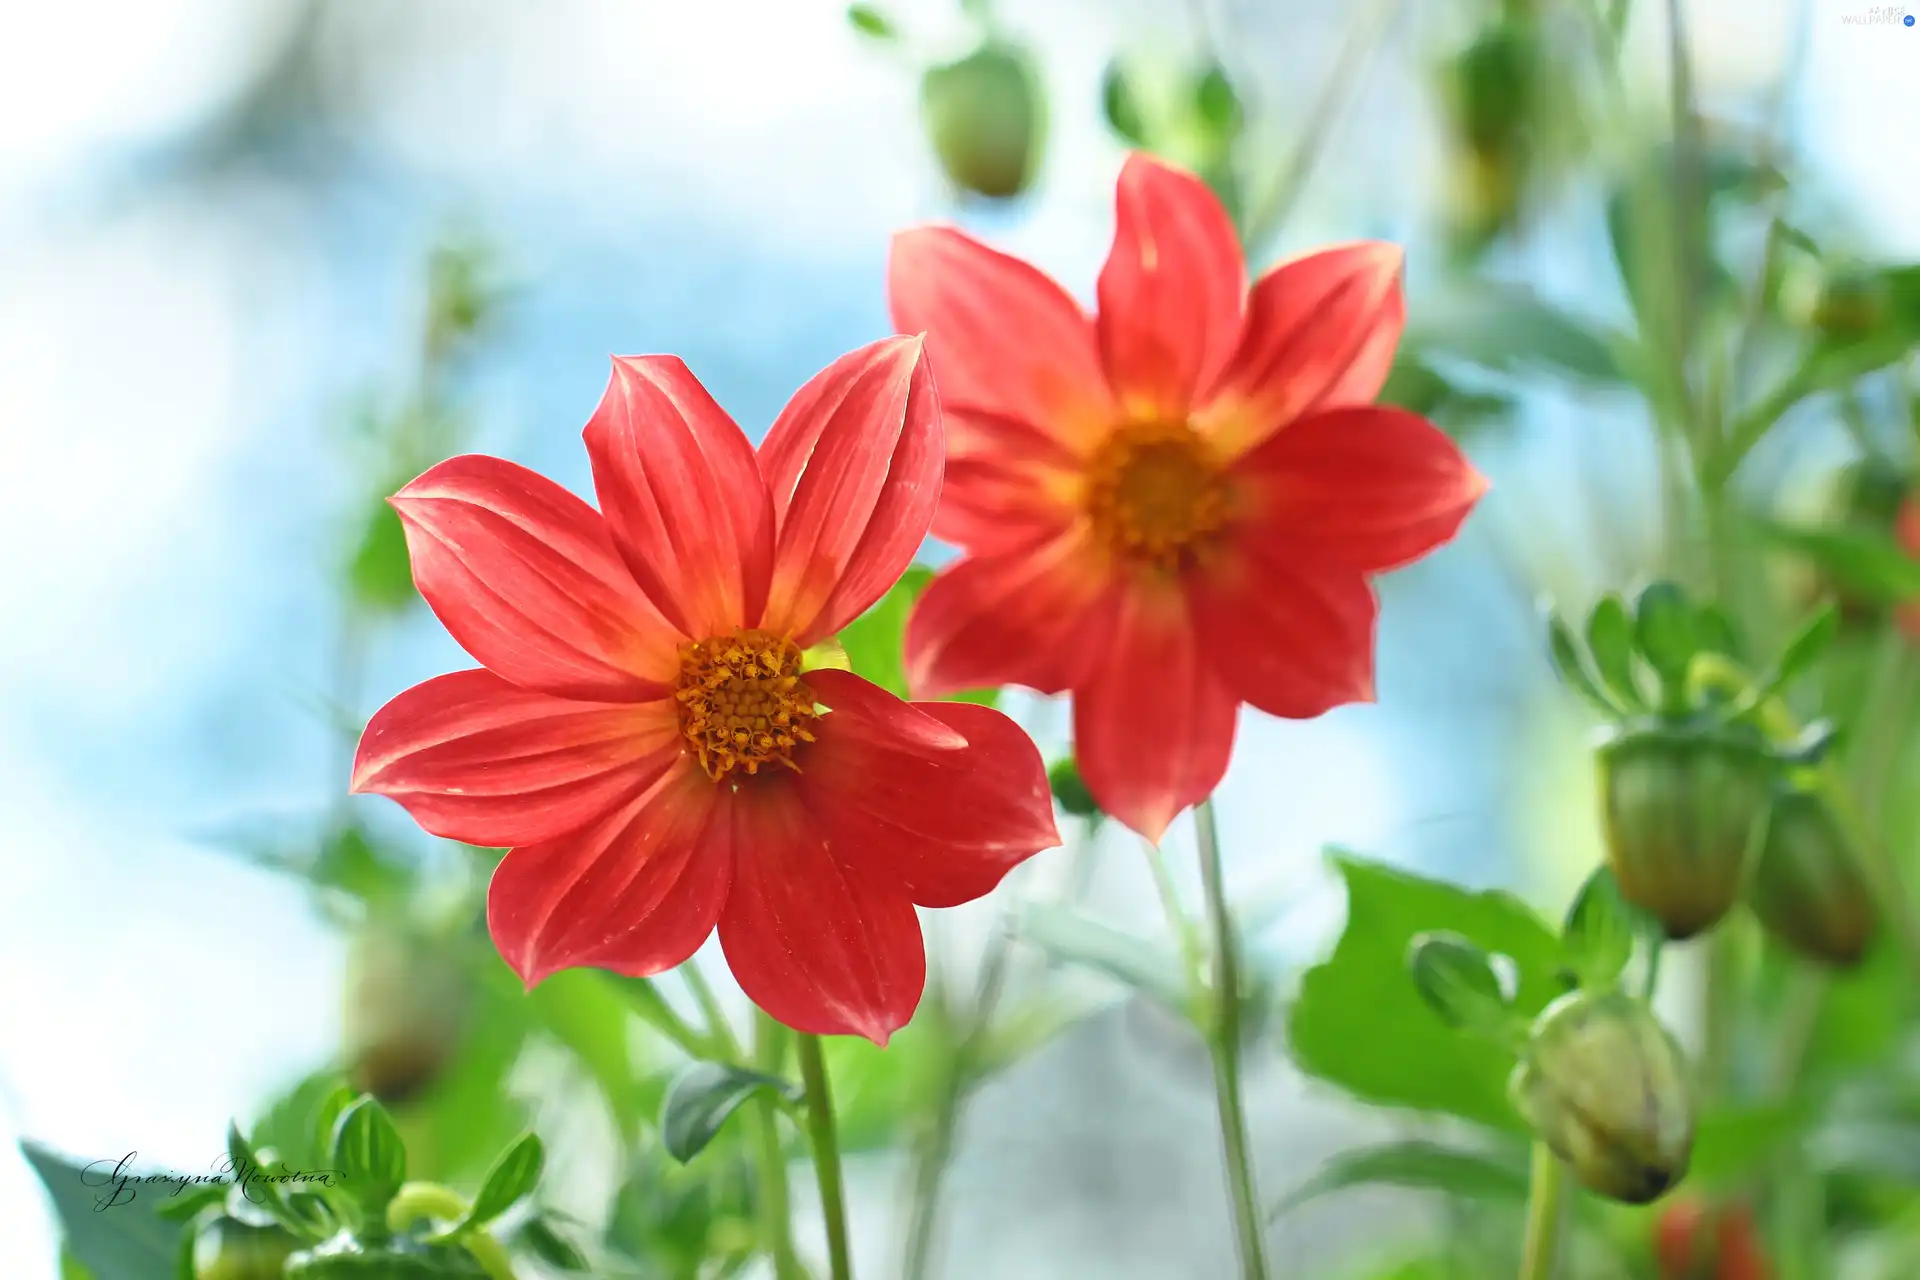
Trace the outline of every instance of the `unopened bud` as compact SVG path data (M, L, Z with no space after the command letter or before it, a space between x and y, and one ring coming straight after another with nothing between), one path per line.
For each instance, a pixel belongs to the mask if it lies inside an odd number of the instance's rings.
M222 1214L201 1226L194 1236L192 1280L280 1280L287 1261L299 1244L292 1235L278 1225L258 1225Z
M471 1255L458 1245L428 1244L400 1236L379 1244L365 1244L344 1232L329 1241L291 1256L285 1269L286 1280L474 1280L488 1275Z
M993 198L1009 198L1025 190L1035 174L1043 129L1042 91L1031 61L1023 50L1000 43L989 43L957 62L928 69L922 81L922 112L934 150L945 172L958 189Z
M1768 930L1792 948L1833 965L1849 968L1863 959L1877 926L1877 912L1856 852L1828 804L1816 793L1798 789L1781 791L1775 798L1749 889L1749 904Z

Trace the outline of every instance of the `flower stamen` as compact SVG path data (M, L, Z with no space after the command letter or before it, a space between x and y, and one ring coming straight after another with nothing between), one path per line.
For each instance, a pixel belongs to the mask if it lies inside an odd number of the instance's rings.
M717 781L741 768L751 777L764 765L773 764L800 771L791 754L801 744L815 741L812 727L819 718L812 690L799 679L803 651L788 638L757 630L743 630L733 634L687 644L680 649L681 673L675 696L682 732L706 775Z
M1199 436L1184 422L1145 422L1124 427L1113 435L1091 462L1086 507L1095 527L1121 556L1170 574L1185 568L1226 523L1226 500L1220 474Z

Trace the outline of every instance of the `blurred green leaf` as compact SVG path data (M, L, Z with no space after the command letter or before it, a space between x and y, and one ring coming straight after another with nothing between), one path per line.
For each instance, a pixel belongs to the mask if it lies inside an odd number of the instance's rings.
M155 1210L161 1217L173 1222L183 1223L191 1220L203 1209L223 1201L227 1194L227 1183L209 1183L170 1194Z
M1486 368L1509 372L1532 366L1582 382L1609 385L1626 381L1611 345L1615 340L1592 324L1563 312L1520 285L1486 283L1430 306L1424 319L1408 333L1407 343L1412 349L1466 360Z
M512 1236L513 1243L553 1269L569 1272L585 1272L591 1267L584 1255L544 1218L535 1217L528 1220Z
M1229 147L1237 139L1245 123L1244 109L1238 94L1224 68L1214 62L1195 79L1193 93L1195 114L1216 146Z
M898 34L894 24L874 5L863 3L854 3L847 10L847 19L854 29L864 35L883 42L895 41Z
M1649 585L1640 593L1635 606L1635 643L1666 688L1683 691L1691 659L1701 646L1693 608L1682 589L1674 582L1658 581Z
M1016 934L1056 959L1100 972L1147 996L1184 1017L1188 1013L1189 995L1182 965L1174 952L1157 942L1144 940L1107 926L1069 908L1045 903L1030 903L1019 913Z
M490 949L477 962L474 1008L466 1032L451 1063L425 1093L407 1103L398 1116L414 1177L456 1183L479 1175L501 1148L527 1127L525 1109L508 1087L508 1076L534 1028L537 1014L521 981Z
M1136 93L1124 66L1116 59L1108 63L1102 78L1102 109L1107 123L1116 135L1133 147L1145 148L1149 145L1147 125Z
M535 1190L544 1167L544 1148L537 1134L529 1132L509 1147L493 1165L459 1229L464 1230L483 1226L498 1217Z
M397 1193L407 1177L407 1155L399 1132L385 1108L374 1097L363 1097L343 1111L335 1125L330 1163L369 1214L378 1217Z
M800 1087L777 1077L723 1063L699 1062L688 1065L674 1080L667 1091L660 1122L662 1140L668 1153L684 1164L706 1148L735 1111L759 1091L769 1091L791 1104L799 1104L805 1096Z
M1787 1144L1805 1133L1811 1109L1802 1101L1772 1106L1713 1109L1700 1116L1688 1172L1688 1182L1707 1187L1725 1186L1747 1181Z
M1447 930L1515 963L1518 980L1512 1006L1521 1017L1531 1018L1562 990L1554 977L1565 961L1557 937L1524 903L1502 892L1474 892L1339 852L1330 859L1349 891L1347 923L1331 958L1305 973L1291 1015L1288 1040L1299 1068L1372 1103L1446 1113L1501 1128L1519 1130L1521 1121L1508 1104L1505 1087L1513 1056L1498 1047L1456 1033L1428 1015L1404 968L1404 957L1416 934Z
M1838 635L1840 623L1838 609L1830 605L1821 609L1796 633L1783 650L1768 683L1775 689L1785 688L1807 672L1824 656Z
M63 1244L60 1257L60 1280L95 1280L93 1273L86 1268L73 1253L70 1245ZM182 1280L193 1280L190 1271Z
M1486 431L1511 423L1514 403L1510 397L1500 394L1464 390L1405 348L1395 360L1378 398L1379 403L1403 408L1423 416L1459 440L1469 442Z
M1444 931L1417 934L1408 946L1407 961L1412 980L1423 1000L1447 1025L1462 1031L1496 1040L1505 1038L1513 1020L1498 979L1486 952L1465 938Z
M843 1153L880 1152L900 1145L908 1126L929 1112L938 1091L949 1072L957 1046L952 1020L942 1016L938 1001L929 997L912 1020L883 1049L860 1037L835 1037L825 1041L825 1061L834 1087L836 1115Z
M384 491L370 507L348 568L348 583L354 603L376 614L396 613L412 605L418 598L413 582L410 559L404 529L397 513L384 496L399 486L392 486Z
M1632 958L1637 937L1650 931L1640 912L1624 900L1611 869L1603 864L1588 877L1570 907L1563 931L1563 943L1568 962L1584 986L1601 990L1616 983Z
M630 1138L644 1120L633 1086L637 1073L632 1059L629 1005L594 969L571 969L554 974L532 989L527 997L541 1025L578 1059L600 1088L621 1134Z
M1593 707L1604 715L1612 716L1622 710L1601 688L1588 668L1588 659L1571 630L1557 613L1549 612L1547 619L1550 661L1563 683L1586 699Z
M1745 647L1736 626L1724 608L1716 603L1708 603L1700 608L1696 616L1701 650L1740 660L1745 658Z
M164 1191L129 1183L117 1189L113 1181L114 1160L77 1165L31 1140L21 1142L21 1151L48 1193L66 1243L66 1251L96 1280L152 1280L172 1273L183 1228L162 1218L157 1210L164 1201Z
M1057 761L1049 770L1049 783L1054 799L1063 811L1075 817L1098 819L1103 816L1086 785L1073 756L1066 756Z
M1633 658L1635 647L1633 622L1623 601L1617 595L1609 594L1600 599L1589 616L1586 635L1587 647L1595 667L1615 701L1631 711L1645 711L1648 704L1634 676Z
M853 672L903 699L910 698L903 662L905 630L914 604L936 575L930 567L913 564L881 600L839 632L838 642L844 648ZM958 694L946 699L994 706L997 700L997 691L987 690Z
M1920 560L1908 555L1889 535L1856 527L1803 527L1762 520L1756 527L1776 545L1811 558L1843 587L1879 603L1894 603L1920 595Z
M1388 1185L1477 1198L1525 1201L1529 1188L1529 1171L1524 1157L1471 1151L1426 1141L1408 1140L1349 1150L1336 1155L1274 1207L1269 1216L1276 1218L1305 1203L1326 1194L1364 1185Z

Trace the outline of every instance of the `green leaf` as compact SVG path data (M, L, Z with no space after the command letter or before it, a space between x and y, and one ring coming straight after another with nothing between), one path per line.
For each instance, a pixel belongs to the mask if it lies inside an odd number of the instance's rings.
M1486 284L1439 302L1427 312L1431 318L1408 334L1408 346L1422 351L1466 360L1488 369L1509 372L1532 367L1592 384L1615 385L1626 381L1613 352L1613 337L1545 302L1523 285Z
M1709 603L1699 609L1695 618L1700 650L1740 660L1745 657L1745 647L1736 625L1723 607L1716 603Z
M60 1280L94 1280L93 1274L74 1255L70 1246L63 1244L60 1256ZM194 1280L190 1272L184 1276L181 1280ZM192 1244L188 1243L185 1247L190 1250Z
M936 576L932 569L922 565L911 565L883 598L839 633L838 642L844 648L853 672L906 700L910 696L903 665L904 635L913 605ZM992 706L997 702L997 691L974 691L943 698Z
M898 33L892 22L872 4L856 3L849 6L846 17L854 29L867 37L884 42L896 40Z
M204 1208L223 1201L227 1196L227 1183L208 1183L170 1195L155 1211L162 1217L172 1222L188 1222Z
M1611 716L1622 714L1625 710L1603 690L1589 669L1587 658L1571 630L1557 613L1549 612L1547 619L1550 661L1563 683L1586 700L1604 715Z
M1802 1101L1777 1105L1715 1109L1702 1115L1697 1124L1695 1142L1689 1163L1688 1178L1705 1187L1723 1186L1750 1179L1754 1170L1764 1167L1781 1148L1804 1133L1811 1117L1807 1106Z
M1571 904L1564 927L1564 946L1568 963L1586 988L1600 989L1615 985L1631 960L1637 939L1650 928L1641 912L1624 900L1611 870L1603 864L1590 875Z
M1455 1033L1428 1014L1403 965L1410 943L1419 933L1449 931L1513 962L1518 980L1511 1008L1528 1020L1563 990L1555 977L1565 961L1555 934L1524 904L1504 892L1475 893L1354 856L1335 853L1331 863L1347 885L1347 924L1331 957L1305 974L1290 1016L1289 1044L1300 1068L1369 1102L1449 1114L1510 1130L1523 1126L1507 1102L1506 1081L1513 1057L1499 1047Z
M1149 144L1146 121L1136 92L1124 68L1117 59L1109 63L1103 75L1102 88L1102 106L1106 122L1116 135L1134 147L1146 148Z
M1049 784L1054 798L1064 812L1077 817L1099 819L1103 814L1088 790L1072 756L1067 756L1056 762L1049 771Z
M598 1085L622 1134L632 1136L645 1121L633 1085L638 1072L632 1058L630 1005L620 992L603 980L603 973L588 969L573 969L554 974L534 988L527 997L540 1024L574 1055Z
M1788 643L1772 670L1743 697L1742 702L1756 706L1776 695L1813 667L1828 650L1838 635L1840 626L1839 611L1835 606L1827 605L1814 615Z
M1189 995L1181 963L1171 951L1157 943L1143 940L1100 923L1069 908L1032 902L1020 914L1017 933L1056 959L1100 972L1148 996L1183 1016L1187 1015Z
M419 599L413 583L410 558L403 525L397 513L385 498L386 489L370 506L363 530L348 567L348 584L353 604L377 614L393 614L405 609Z
M1499 980L1485 951L1468 940L1445 931L1419 934L1410 941L1407 958L1414 985L1427 1004L1452 1028L1501 1041L1515 1028Z
M1511 423L1514 407L1513 398L1503 394L1465 390L1404 347L1393 363L1378 398L1379 403L1403 408L1429 419L1459 441L1467 442L1492 428Z
M1224 68L1216 63L1207 68L1195 81L1193 90L1195 115L1217 146L1229 147L1239 135L1245 123L1244 109L1237 93Z
M1587 628L1587 646L1596 669L1615 700L1631 711L1645 711L1647 703L1634 676L1633 659L1635 644L1633 623L1624 603L1618 595L1608 594L1598 601L1589 617Z
M1638 597L1635 610L1635 643L1663 682L1663 688L1684 692L1687 673L1692 658L1701 646L1693 608L1682 590L1676 583L1661 581L1648 585Z
M1355 1149L1333 1156L1321 1169L1278 1203L1269 1216L1275 1218L1322 1195L1364 1185L1389 1185L1483 1199L1525 1201L1529 1187L1529 1172L1524 1159L1466 1150L1426 1141L1408 1140Z
M514 1235L513 1242L551 1268L568 1272L584 1272L589 1270L589 1262L578 1249L564 1238L545 1218L536 1217L527 1221Z
M366 1095L347 1108L337 1120L331 1146L331 1162L353 1195L371 1213L382 1213L407 1178L407 1158L402 1139L388 1112L376 1099Z
M788 1103L798 1104L804 1096L800 1087L774 1076L722 1063L702 1062L691 1064L674 1079L664 1101L660 1123L663 1143L670 1156L684 1164L705 1149L716 1137L728 1118L757 1092L770 1091Z
M183 1228L159 1216L158 1207L165 1202L165 1190L114 1181L115 1160L107 1160L78 1165L30 1140L21 1142L22 1153L46 1189L66 1242L67 1253L95 1280L152 1280L172 1273Z
M1886 534L1859 528L1823 528L1799 527L1773 522L1759 522L1760 531L1778 545L1811 558L1844 588L1879 603L1890 604L1920 596L1920 559L1913 558Z
M490 1170L468 1213L457 1230L462 1231L482 1226L498 1217L534 1190L538 1183L544 1164L544 1149L538 1135L529 1131L503 1153Z

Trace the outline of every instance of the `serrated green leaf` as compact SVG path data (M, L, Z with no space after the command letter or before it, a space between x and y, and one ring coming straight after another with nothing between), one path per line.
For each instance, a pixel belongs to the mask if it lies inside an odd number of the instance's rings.
M1529 1172L1524 1158L1471 1151L1426 1141L1411 1140L1387 1143L1339 1153L1274 1207L1269 1215L1273 1219L1321 1195L1366 1185L1389 1185L1483 1199L1525 1201L1529 1191Z
M1417 934L1409 944L1406 961L1415 986L1425 1003L1449 1026L1469 1033L1499 1039L1510 1025L1511 1015L1489 956L1483 949L1457 934L1442 931Z
M1361 858L1335 853L1331 863L1347 885L1347 923L1332 956L1306 973L1291 1011L1288 1041L1299 1068L1372 1103L1440 1112L1517 1132L1523 1124L1507 1102L1506 1083L1513 1057L1498 1046L1454 1032L1431 1016L1406 974L1404 958L1415 935L1447 930L1513 962L1518 980L1511 1003L1514 1014L1529 1020L1563 990L1555 977L1565 961L1556 935L1524 904L1504 892L1477 893Z
M889 19L873 5L864 3L854 3L847 10L847 19L854 29L867 37L884 42L891 42L897 38L897 30Z
M183 1228L161 1217L157 1211L166 1193L161 1189L113 1181L114 1160L76 1164L33 1141L22 1141L20 1149L47 1192L65 1240L66 1253L95 1280L149 1280L172 1273Z
M685 1068L668 1088L660 1120L662 1141L669 1155L683 1163L693 1159L713 1141L729 1117L756 1093L767 1090L789 1103L798 1105L804 1095L800 1087L777 1077L723 1063L699 1062Z
M1103 75L1102 86L1102 107L1106 122L1116 135L1134 147L1148 147L1148 130L1144 114L1127 72L1120 62L1116 60L1109 63Z
M1016 933L1058 960L1100 972L1154 999L1167 1008L1186 1016L1189 996L1182 966L1174 953L1157 942L1143 940L1100 923L1070 908L1031 902L1020 914Z
M1595 668L1614 700L1631 711L1645 711L1648 705L1634 675L1635 638L1633 622L1624 603L1618 595L1608 594L1600 599L1589 616L1586 634L1587 647Z
M1569 909L1562 937L1568 963L1585 986L1597 989L1614 985L1630 963L1638 937L1649 931L1642 913L1624 900L1611 870L1602 865L1588 877Z
M405 1147L389 1113L376 1099L365 1095L346 1109L337 1119L331 1146L331 1163L356 1199L372 1214L382 1213L406 1180L407 1164Z
M490 1170L459 1230L465 1230L483 1226L501 1215L533 1191L538 1184L544 1165L544 1148L537 1134L530 1132L524 1135L503 1153Z

